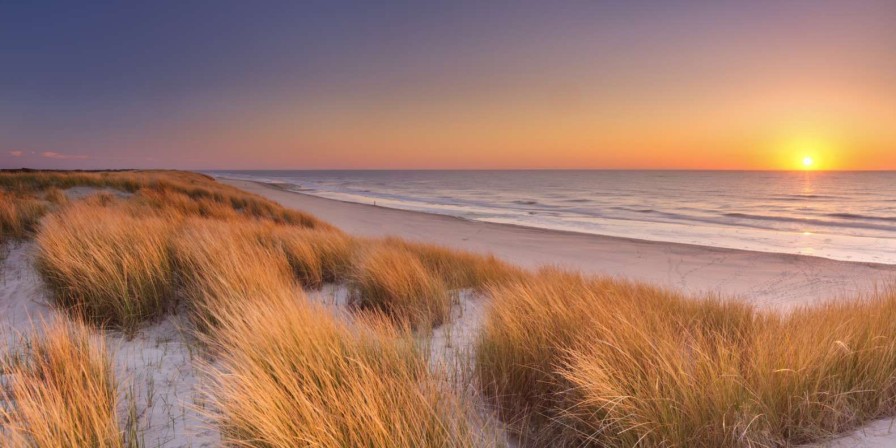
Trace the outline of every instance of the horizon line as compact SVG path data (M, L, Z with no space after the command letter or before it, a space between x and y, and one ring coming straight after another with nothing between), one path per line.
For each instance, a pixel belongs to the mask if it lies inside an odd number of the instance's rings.
M896 172L896 168L876 169L746 169L724 168L571 168L338 168L334 167L322 168L177 168L163 167L141 168L75 168L71 169L19 167L17 168L0 168L0 172L9 171L71 171L75 172L120 171L139 171L162 170L197 172L235 171L522 171L646 171L669 172L785 172L808 173L855 172Z
M817 172L821 173L828 172L895 172L896 168L878 169L712 169L690 168L253 168L249 169L235 168L216 168L212 169L182 169L186 171L652 171L703 172L789 172L808 173Z

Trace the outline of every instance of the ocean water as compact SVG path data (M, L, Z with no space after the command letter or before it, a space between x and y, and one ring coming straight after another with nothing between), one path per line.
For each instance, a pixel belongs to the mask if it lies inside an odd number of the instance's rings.
M896 264L896 172L764 172L650 171L537 171L215 171L211 175L273 183L292 191L344 201L460 217L464 219L647 240L782 253L810 255L840 260Z

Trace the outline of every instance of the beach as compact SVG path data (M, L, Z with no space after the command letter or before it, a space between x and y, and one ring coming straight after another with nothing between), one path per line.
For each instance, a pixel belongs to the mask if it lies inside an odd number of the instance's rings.
M896 265L847 262L809 256L768 253L629 239L464 220L453 217L339 201L283 190L271 185L255 182L221 178L222 182L276 201L287 207L306 211L354 235L370 237L394 236L493 255L529 269L550 265L586 272L648 282L692 294L713 294L745 300L758 306L782 310L871 292L896 278Z

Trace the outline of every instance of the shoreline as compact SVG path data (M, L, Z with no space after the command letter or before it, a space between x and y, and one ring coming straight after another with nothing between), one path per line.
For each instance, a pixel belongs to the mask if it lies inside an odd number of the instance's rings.
M306 211L356 236L371 237L391 235L481 253L488 253L527 268L554 265L587 273L644 281L692 294L710 294L736 297L763 307L783 309L867 293L896 280L896 265L841 261L814 256L761 252L677 243L671 243L468 220L453 216L389 208L325 198L281 189L266 183L221 177L218 181L273 200L287 207Z
M896 228L888 217L889 204L885 194L869 193L867 198L848 193L839 194L833 189L837 184L858 181L853 177L794 177L778 173L748 177L703 173L692 179L680 174L651 175L633 171L622 174L592 176L584 173L568 176L538 172L528 185L518 176L497 171L494 175L471 172L429 174L412 170L391 172L351 171L274 171L208 172L223 178L260 182L291 191L334 200L457 217L470 220L613 237L761 252L813 256L841 261L896 265ZM744 182L753 183L762 181L761 192L744 188ZM680 191L673 194L668 192L669 187Z

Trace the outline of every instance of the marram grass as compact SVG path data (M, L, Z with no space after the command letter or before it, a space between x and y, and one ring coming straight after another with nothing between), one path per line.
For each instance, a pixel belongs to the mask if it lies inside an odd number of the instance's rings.
M116 382L110 356L101 337L82 324L58 320L38 326L35 332L23 339L18 349L9 349L0 355L0 374L5 380L0 382L0 441L4 447L29 448L83 447L120 448L131 446L118 426Z
M37 236L38 256L38 267L57 305L95 324L112 326L132 333L141 322L159 317L172 308L174 296L174 276L169 241L173 228L171 221L157 216L134 216L118 207L97 206L84 202L74 204L45 219Z
M556 446L616 446L725 447L788 446L823 439L896 412L896 323L890 318L896 310L896 293L882 293L866 300L832 303L796 310L785 316L718 299L697 300L630 282L588 279L575 274L548 270L530 279L492 289L492 308L477 346L477 369L482 390L490 395L508 421L517 422L521 437L537 444L550 442Z

